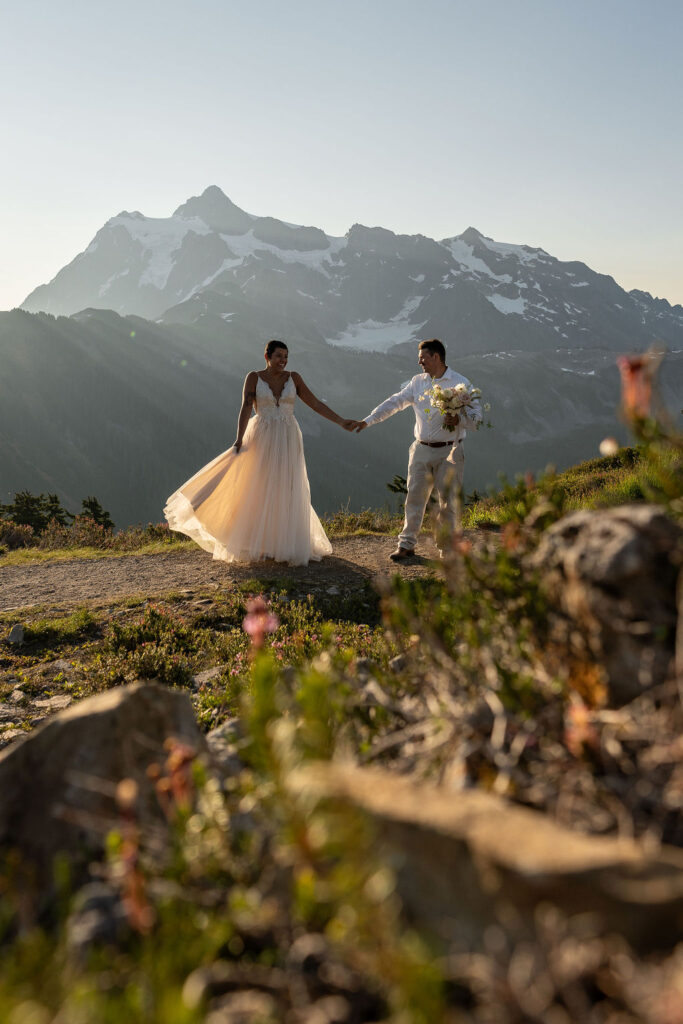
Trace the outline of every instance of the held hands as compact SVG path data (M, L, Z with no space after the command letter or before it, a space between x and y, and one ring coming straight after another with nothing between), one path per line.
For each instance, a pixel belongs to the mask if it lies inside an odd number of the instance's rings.
M363 421L359 421L351 419L347 419L342 421L340 425L347 431L354 431L359 432L363 429L368 425Z

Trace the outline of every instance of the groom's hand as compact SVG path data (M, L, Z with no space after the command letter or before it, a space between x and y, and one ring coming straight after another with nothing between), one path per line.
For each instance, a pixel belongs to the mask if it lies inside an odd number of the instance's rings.
M340 425L347 431L353 431L357 425L357 421L351 419L347 419L342 421Z
M357 422L355 429L356 433L359 433L367 427L369 425L363 420Z

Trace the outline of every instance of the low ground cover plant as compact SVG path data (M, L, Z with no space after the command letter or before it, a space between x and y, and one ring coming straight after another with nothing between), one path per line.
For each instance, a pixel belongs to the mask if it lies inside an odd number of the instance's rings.
M223 721L232 731L235 768L219 783L182 744L172 743L152 771L167 824L161 836L138 829L135 785L121 789L100 874L119 912L120 930L80 946L73 940L79 910L66 902L60 926L29 920L10 866L0 877L5 910L1 921L0 1016L13 1024L90 1024L144 1019L145 1024L204 1024L239 1018L256 1022L427 1024L551 1022L558 1024L671 1024L681 1016L681 948L640 956L618 935L604 934L591 914L568 919L544 902L524 932L509 911L485 935L482 947L472 952L415 934L401 912L394 865L383 858L365 818L294 783L302 768L340 757L438 783L455 799L467 787L491 791L592 835L637 837L648 850L663 842L682 847L681 692L674 676L618 708L607 708L602 665L588 655L578 658L558 642L557 606L531 555L546 531L574 502L596 502L612 475L637 471L641 500L657 500L674 520L681 517L683 480L680 437L638 409L630 410L642 453L597 460L578 478L555 476L508 485L491 513L500 531L458 536L448 558L430 578L387 585L382 594L344 594L319 600L273 583L266 591L247 585L201 606L180 596L49 624L37 611L26 650L1 649L2 664L20 678L40 668L41 654L72 654L98 688L144 675L187 688L204 729ZM199 671L218 671L197 683Z

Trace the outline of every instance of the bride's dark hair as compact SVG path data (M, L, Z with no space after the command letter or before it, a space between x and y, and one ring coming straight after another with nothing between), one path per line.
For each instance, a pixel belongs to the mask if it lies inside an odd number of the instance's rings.
M265 358L271 358L275 350L281 348L288 352L288 346L283 342L279 340L273 340L269 341L266 346L265 351Z

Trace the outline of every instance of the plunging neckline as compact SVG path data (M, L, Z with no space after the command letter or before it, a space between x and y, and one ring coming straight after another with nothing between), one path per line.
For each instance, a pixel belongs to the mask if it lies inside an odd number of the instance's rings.
M277 407L279 407L280 401L287 385L292 378L291 371L287 377L279 394L277 396L275 393L269 382L262 377L260 373L257 374L258 379L262 381L269 389Z

